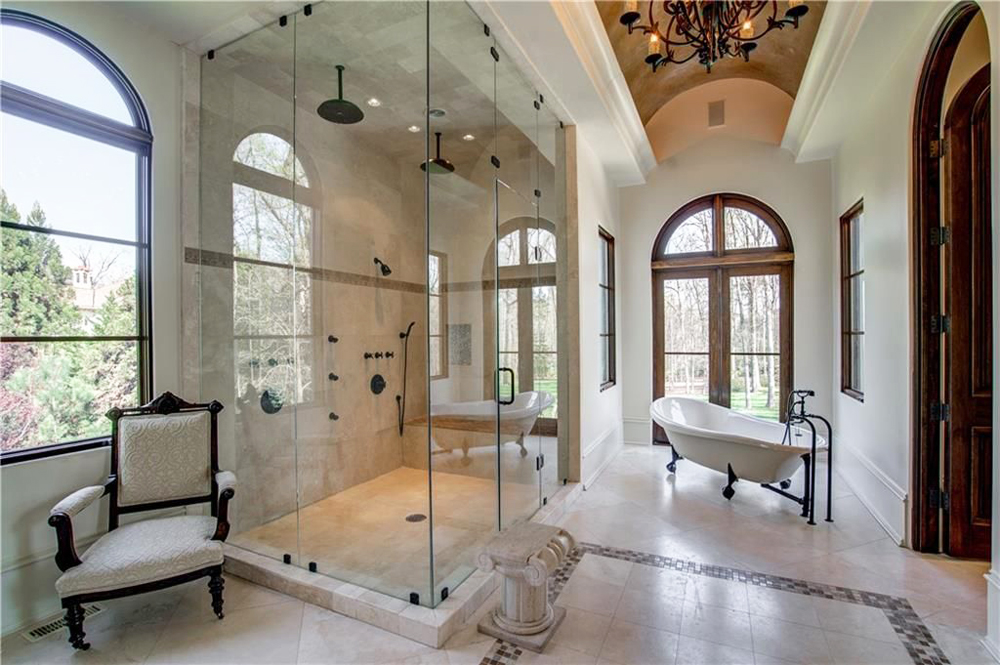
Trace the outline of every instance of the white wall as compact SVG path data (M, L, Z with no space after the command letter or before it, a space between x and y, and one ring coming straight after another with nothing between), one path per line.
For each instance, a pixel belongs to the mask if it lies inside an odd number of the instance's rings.
M52 19L87 38L110 57L126 73L140 93L151 119L153 135L153 245L154 391L177 390L179 373L179 278L180 258L179 217L181 76L179 47L147 29L123 20L113 5L94 3L29 3L7 2L4 6L18 8ZM82 486L102 483L109 470L109 451L99 450L3 467L0 473L0 537L2 544L2 634L9 632L60 609L53 585L59 571L51 558L55 551L55 531L47 525L48 510L61 498ZM91 507L75 520L78 543L106 528L106 511Z
M618 190L605 172L588 140L586 128L577 128L578 249L579 253L579 364L581 480L587 488L619 451L622 443L622 398L625 373L622 366L623 340L628 329L621 324L622 303L626 293L622 283L623 265L626 261L619 218ZM601 311L598 278L600 251L598 226L602 227L616 238L616 302L618 375L617 384L605 390L601 390L600 340L599 336Z
M650 262L653 243L662 225L683 204L695 198L717 192L732 192L752 196L771 206L789 227L795 251L794 282L794 387L816 389L814 407L819 414L829 413L832 358L828 333L831 328L831 256L828 250L833 222L830 217L830 171L828 161L796 164L790 153L772 145L723 136L709 139L659 164L642 186L620 189L622 232L619 252L620 296L623 304L621 336L628 341L623 350L625 442L650 444L651 427L648 410L652 397L652 291Z

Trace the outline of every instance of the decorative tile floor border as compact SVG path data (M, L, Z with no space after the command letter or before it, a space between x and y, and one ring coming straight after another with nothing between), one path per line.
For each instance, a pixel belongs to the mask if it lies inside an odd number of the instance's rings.
M588 543L579 543L549 579L549 602L556 600L585 554L591 554L689 574L742 582L751 585L871 607L882 610L916 665L948 665L950 662L933 637L930 631L905 598L825 584L679 559L625 549ZM498 639L479 665L514 665L522 653L521 648Z

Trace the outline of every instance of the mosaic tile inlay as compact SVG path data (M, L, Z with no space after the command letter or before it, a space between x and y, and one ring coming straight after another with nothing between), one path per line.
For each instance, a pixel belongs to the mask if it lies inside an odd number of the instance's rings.
M871 607L882 610L916 665L945 665L951 663L933 638L930 631L905 598L837 586L679 559L608 546L580 542L550 578L549 595L550 603L556 600L585 554L590 554L690 574L736 581L751 585ZM521 654L521 649L498 639L479 665L513 665Z

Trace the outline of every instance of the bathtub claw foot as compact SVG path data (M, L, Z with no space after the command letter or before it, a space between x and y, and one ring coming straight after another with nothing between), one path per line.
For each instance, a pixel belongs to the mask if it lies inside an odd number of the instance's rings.
M678 460L682 459L681 455L677 453L676 449L671 446L672 460L666 466L667 470L671 473L676 473L676 464Z
M723 489L722 494L727 500L731 500L735 493L733 486L739 479L733 470L731 466L727 464L728 478L728 485Z

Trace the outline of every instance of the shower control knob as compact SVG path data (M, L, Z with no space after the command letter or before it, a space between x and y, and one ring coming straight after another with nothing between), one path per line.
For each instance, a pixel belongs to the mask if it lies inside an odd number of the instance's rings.
M330 411L329 415L329 419L333 421L337 421L341 417L335 413Z
M339 338L333 335L329 335L328 338L328 342L332 343L336 343L339 342Z
M390 351L386 351L388 352L385 352L385 357L388 358L393 358L394 356L394 352Z
M332 372L331 371L328 375L329 380L334 381L338 381L340 377L336 374Z
M383 357L383 353L381 352L376 352L373 356L377 359L381 359Z
M371 359L375 356L370 352L365 352L364 355L364 359Z

